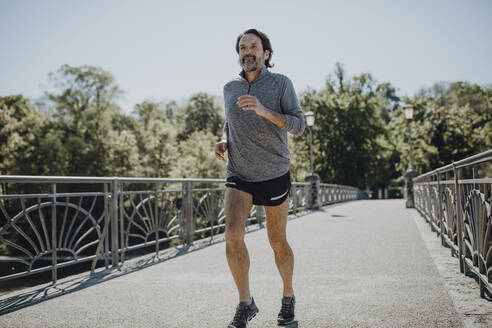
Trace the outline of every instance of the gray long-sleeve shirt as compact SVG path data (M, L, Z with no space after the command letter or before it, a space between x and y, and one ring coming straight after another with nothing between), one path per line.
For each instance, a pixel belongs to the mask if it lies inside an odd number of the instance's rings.
M303 116L293 85L290 79L283 75L270 72L265 66L256 79L250 84L244 77L244 73L240 74L240 78L228 82L224 87L224 97L226 121L223 131L227 133L228 147L227 177L236 176L246 181L253 182L270 180L281 176L288 172L290 164L287 136L287 132L297 135L301 135L305 127ZM285 126L280 128L268 120L258 115L253 111L246 111L238 107L236 98L247 94L254 96L267 108L278 113L284 114L286 118Z

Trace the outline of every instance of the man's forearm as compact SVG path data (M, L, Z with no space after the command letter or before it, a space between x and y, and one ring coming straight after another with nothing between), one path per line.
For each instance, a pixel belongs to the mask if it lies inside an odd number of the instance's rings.
M265 118L275 124L277 127L282 128L284 127L286 123L286 119L285 115L276 112L264 107L264 110L258 113L261 116Z

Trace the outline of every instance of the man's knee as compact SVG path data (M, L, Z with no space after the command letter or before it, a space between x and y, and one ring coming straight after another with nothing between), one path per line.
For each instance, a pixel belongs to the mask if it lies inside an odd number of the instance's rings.
M244 227L238 222L233 222L226 222L226 242L234 244L238 243L242 243L244 240Z
M288 248L288 244L286 239L284 235L278 234L273 234L269 236L269 242L271 246L272 249L276 252L283 251Z

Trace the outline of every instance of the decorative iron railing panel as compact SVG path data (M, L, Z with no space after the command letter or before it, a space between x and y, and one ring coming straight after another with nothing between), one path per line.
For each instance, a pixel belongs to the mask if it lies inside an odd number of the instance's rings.
M450 247L452 255L459 257L460 271L466 275L471 270L478 278L482 298L486 289L492 294L492 217L491 213L492 193L492 149L485 152L421 175L414 179L415 207L431 226L432 230L440 236L442 244Z
M105 178L17 176L0 176L0 265L14 269L0 271L0 282L46 271L52 271L52 281L56 282L58 269L91 260L91 271L95 270L98 261L103 261L105 267L120 265L129 257L151 252L158 254L160 250L179 244L192 242L197 239L212 238L225 231L224 197L225 193L224 180L214 179ZM320 196L323 205L357 199L357 189L338 185L321 184ZM292 182L289 205L289 214L294 215L306 210L311 183ZM265 219L263 206L252 206L246 229L250 230L254 225L263 226Z
M109 226L108 203L110 196L107 184L100 184L97 189L103 192L89 192L57 193L57 183L47 185L51 192L35 194L22 194L0 195L0 249L1 253L0 260L1 267L11 269L6 275L4 269L0 280L18 278L37 273L52 270L53 274L52 280L56 281L56 270L60 268L92 260L93 267L98 259L104 259L107 267L109 263L107 237Z

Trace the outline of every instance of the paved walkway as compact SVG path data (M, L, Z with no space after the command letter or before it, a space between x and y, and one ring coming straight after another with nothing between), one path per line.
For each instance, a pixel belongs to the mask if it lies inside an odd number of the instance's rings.
M413 210L405 210L403 200L359 201L331 206L322 211L306 215L290 221L288 225L288 237L296 257L294 286L297 300L297 323L292 327L464 327L463 314L456 310L454 302L416 223ZM237 297L225 258L225 243L220 240L205 248L199 243L192 249L181 250L176 249L163 253L155 264L151 259L135 261L122 271L115 270L88 280L86 275L62 281L58 286L19 292L0 297L0 309L7 313L0 316L0 327L225 327L233 315ZM281 284L264 228L247 234L246 240L251 258L251 288L260 312L252 322L251 327L275 327L277 314L280 306ZM479 299L478 290L476 296L487 311L490 302Z

